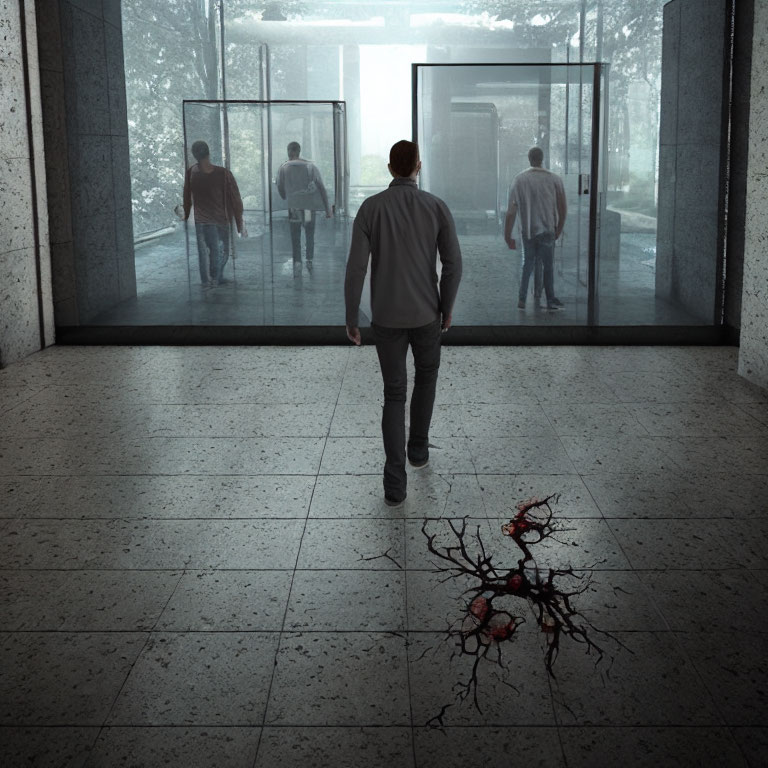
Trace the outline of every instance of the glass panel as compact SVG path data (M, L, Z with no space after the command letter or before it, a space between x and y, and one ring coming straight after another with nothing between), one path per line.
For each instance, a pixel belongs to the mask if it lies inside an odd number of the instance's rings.
M421 186L444 199L454 214L464 257L465 268L454 320L457 325L584 324L588 322L589 174L591 169L593 65L417 65L417 124L422 157ZM525 309L518 309L518 294L523 276L525 242L520 233L519 215L515 227L516 250L510 252L503 240L503 227L510 190L517 175L529 169L528 150L535 145L544 151L544 166L562 178L569 208L562 237L554 244L554 292L565 306L559 311L547 311L539 266L530 278ZM537 294L541 294L541 308L537 307ZM528 248L540 247L528 241Z
M347 198L343 103L185 102L184 107L185 154L190 168L197 162L190 151L194 141L202 140L209 144L211 163L229 169L243 207L243 221L248 237L238 236L233 220L229 225L205 226L195 219L195 204L185 229L187 269L185 296L170 297L180 319L168 321L215 325L336 325L343 314L341 291L346 252L346 222L326 217L319 190L305 199L306 209L289 209L276 184L280 167L287 159L287 145L296 141L301 147L301 158L313 161L332 210L343 215ZM228 192L223 188L219 192L223 198Z

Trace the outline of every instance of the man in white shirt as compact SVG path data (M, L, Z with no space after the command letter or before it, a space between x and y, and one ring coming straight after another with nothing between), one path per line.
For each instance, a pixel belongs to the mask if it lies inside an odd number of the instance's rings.
M301 231L304 227L306 242L306 264L308 272L312 273L314 252L315 210L325 210L326 218L332 218L332 209L319 171L313 163L300 157L301 148L299 142L292 142L287 145L288 161L279 168L277 179L277 188L281 198L287 201L289 212L289 223L292 246L294 277L300 277L302 264L301 253Z
M520 227L522 236L524 261L518 299L518 308L525 309L529 280L539 259L543 268L543 279L548 309L555 312L564 306L554 293L554 244L562 233L567 213L567 205L562 179L556 174L542 167L543 153L540 147L533 147L527 152L531 167L516 176L510 191L507 214L505 220L504 237L510 249L515 250L516 244L511 235L518 212L520 217Z

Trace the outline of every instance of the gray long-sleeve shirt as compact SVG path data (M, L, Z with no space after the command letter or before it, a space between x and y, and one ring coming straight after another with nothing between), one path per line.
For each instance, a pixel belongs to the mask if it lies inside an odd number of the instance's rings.
M354 224L345 281L346 324L351 327L359 326L359 306L370 255L371 261L371 290L372 322L380 326L396 328L418 328L433 322L442 315L451 315L462 272L462 259L452 216L444 202L430 193L420 190L414 180L400 177L393 180L387 189L365 200L358 211ZM443 267L438 287L436 259L438 252Z

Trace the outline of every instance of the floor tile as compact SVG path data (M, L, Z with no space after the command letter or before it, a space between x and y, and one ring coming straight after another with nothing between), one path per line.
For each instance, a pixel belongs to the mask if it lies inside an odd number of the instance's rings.
M554 434L550 421L540 405L513 404L495 405L468 405L451 408L454 418L462 425L464 434L469 437L549 436Z
M645 435L649 433L628 406L609 402L605 403L591 402L575 405L566 401L553 401L544 403L543 408L552 425L555 433L562 436L591 437L611 437L617 435Z
M181 573L170 571L100 571L94 570L72 571L7 571L0 571L0 626L10 630L95 632L102 631L147 631L153 628L180 579Z
M86 768L111 768L126 765L126 756L130 756L130 765L139 768L161 765L180 766L187 768L252 768L255 757L261 729L256 727L107 727L100 733Z
M0 677L0 725L48 725L99 726L103 724L131 668L146 642L148 636L143 633L25 633L2 635L2 673Z
M262 724L278 640L278 633L205 633L180 634L154 633L136 662L109 716L107 725L176 725L180 726L203 725L209 726L220 725L242 726Z
M565 725L656 726L670 725L717 726L724 724L696 669L683 652L672 633L615 633L626 648L618 647L608 639L598 638L607 653L597 665L594 651L588 655L582 646L572 644L561 648L556 664L553 694L559 722Z
M400 631L405 629L405 575L398 572L380 571L345 570L341 571L297 571L291 589L291 595L284 629L299 631Z
M555 725L548 677L544 664L543 652L536 634L521 633L503 644L501 655L503 666L496 663L499 648L492 648L486 658L480 660L477 671L477 700L479 708L474 705L474 691L470 691L468 698L461 700L457 694L466 690L476 657L472 655L457 653L456 638L450 638L444 633L411 633L409 639L410 679L414 726L437 725L436 718L443 712L442 724L446 726L467 725L506 726Z
M26 727L0 726L0 754L8 766L22 766L33 765L42 768L84 768L92 746L99 733L99 727Z
M768 426L768 405L764 402L757 402L755 403L739 403L738 406L740 410L759 422L764 426Z
M282 628L293 572L289 570L268 571L228 570L210 571L186 571L165 607L156 627L159 631L278 631Z
M638 728L616 727L609 728L569 727L560 729L560 735L569 768L591 768L595 766L620 765L626 768L656 768L660 766L695 766L716 765L725 768L743 768L744 760L733 737L725 727L648 727Z
M264 568L269 569L294 567L304 522L300 520L158 520L29 520L12 523L4 540L0 542L1 562L8 568L128 569L231 568Z
M449 727L444 729L418 728L414 731L416 756L418 768L464 768L482 760L483 765L498 767L513 765L524 765L530 768L559 768L565 766L556 729L549 727L528 728L517 726L512 730L505 728L467 727Z
M611 520L607 521L633 569L663 570L671 569L696 570L718 568L732 568L741 566L728 541L718 534L721 525L716 521L691 519L687 520Z
M133 431L152 436L179 437L323 437L328 434L333 413L333 403L251 404L216 404L162 405L149 406L139 411L137 428Z
M743 727L733 727L731 730L737 743L746 757L748 764L751 768L759 768L765 764L765 759L768 752L768 727L763 728Z
M510 475L478 475L477 479L480 486L486 513L489 517L510 517L516 513L516 504L534 497L542 499L554 494L560 497L553 499L551 505L555 518L574 518L601 517L600 511L594 502L582 479L576 474L539 475L535 474L512 474Z
M403 548L403 524L401 520L357 518L330 520L312 519L308 521L301 545L297 568L302 569L352 569L401 570L405 563Z
M726 436L768 436L768 428L738 407L722 401L703 403L672 403L668 404L646 403L639 405L628 405L627 409L633 416L647 431L649 435L679 438L692 437Z
M638 575L646 585L668 626L675 631L708 633L713 630L749 633L753 631L768 633L768 619L763 617L763 609L768 601L768 578L763 579L753 571L716 569L711 570L650 572Z
M275 676L264 725L402 726L410 724L405 640L403 636L386 633L300 633L282 635L275 670Z
M576 410L580 410L583 405L599 403L604 404L617 402L617 398L611 388L589 371L567 374L558 371L549 376L538 376L536 383L536 394L539 401L545 406L555 403L567 403Z
M633 372L613 372L599 375L600 379L613 393L618 401L624 403L643 403L647 402L672 403L711 402L716 393L705 377L692 377L679 371L671 372L643 372L641 376Z
M256 475L261 474L316 474L324 442L324 438L284 438L277 442L268 438L147 438L143 440L92 440L82 436L78 441L51 438L10 442L0 450L0 475L59 474L127 474L131 475L220 474Z
M68 518L273 518L306 517L315 481L313 476L289 475L229 476L194 475L172 476L126 476L74 477L51 476L29 477L20 476L0 479L0 516Z
M690 474L724 472L743 475L754 474L765 474L768 466L768 440L764 437L718 437L656 438L658 448L678 466L682 472Z
M415 768L410 727L380 727L372 728L344 727L264 727L262 734L258 755L254 768L272 768L278 765L282 768L359 768L362 764L368 768Z
M320 474L376 474L383 471L385 457L383 445L380 437L371 438L329 438L323 453ZM440 474L447 473L471 473L475 471L466 440L456 437L439 439L435 438L430 440L430 462L427 471ZM411 475L414 469L407 465L407 470Z
M582 475L584 483L604 518L684 518L696 516L707 516L689 500L695 487L690 478L673 472L662 473L657 470L655 473L634 472L630 473L613 472Z
M389 507L385 504L381 473L365 475L318 475L310 510L310 517L324 518L345 517L376 517L391 518L436 516L470 514L474 516L482 514L483 506L480 489L474 474L458 475L442 475L429 471L412 471L408 479L407 498L404 504L396 508Z
M620 473L632 474L640 472L645 473L665 473L680 471L675 459L677 455L666 455L662 453L660 443L665 438L659 438L628 435L617 435L612 437L581 437L565 436L560 438L577 472L583 475L587 474Z
M568 474L576 471L572 462L558 437L539 437L499 438L468 438L468 445L478 474Z
M676 635L708 689L725 721L729 725L767 727L768 723L768 660L765 653L767 634L722 631L717 627L712 627L709 632L681 632Z

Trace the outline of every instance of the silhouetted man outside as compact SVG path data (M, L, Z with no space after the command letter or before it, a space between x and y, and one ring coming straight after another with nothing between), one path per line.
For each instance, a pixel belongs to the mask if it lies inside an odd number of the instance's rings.
M450 328L454 303L461 277L462 259L452 216L444 202L430 193L418 189L416 178L421 167L417 143L402 140L391 147L389 170L394 179L386 190L365 200L355 218L345 280L346 328L348 338L359 346L361 342L358 314L361 295L370 256L372 324L384 385L382 429L386 459L383 481L386 504L396 507L405 500L407 492L405 421L407 382L406 360L409 344L414 357L415 379L410 406L410 431L407 443L407 458L414 468L426 467L429 459L429 433L440 361L441 332ZM442 266L442 273L438 283L436 262L438 252Z
M183 195L184 221L188 220L193 203L201 283L204 288L211 288L223 282L223 271L229 255L230 222L234 218L237 230L244 238L248 235L243 225L243 205L237 184L232 173L223 167L212 164L208 145L203 141L195 141L190 149L197 162L186 171Z
M547 308L552 311L561 309L563 305L554 293L554 244L562 233L567 213L567 206L563 183L558 175L542 167L543 153L540 147L533 147L527 152L531 167L516 176L510 191L507 214L505 220L504 238L511 250L517 248L511 232L519 212L524 261L517 306L524 310L530 277L538 259L542 264L544 289L547 301Z
M313 268L314 238L316 219L315 211L319 209L325 210L326 218L332 218L332 210L329 204L327 193L319 171L313 163L300 157L301 148L299 142L290 142L287 147L288 161L281 166L278 172L277 183L278 194L287 202L289 211L289 224L292 247L294 277L300 276L302 263L301 254L301 231L304 227L306 242L306 269L311 273Z

